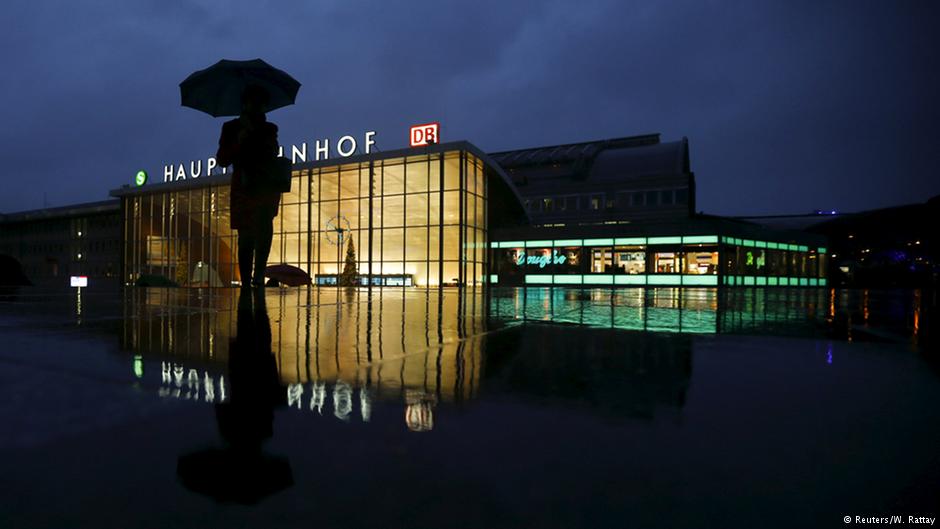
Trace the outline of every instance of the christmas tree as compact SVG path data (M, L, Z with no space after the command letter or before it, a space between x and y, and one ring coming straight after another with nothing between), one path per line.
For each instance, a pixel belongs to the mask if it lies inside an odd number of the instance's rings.
M344 267L339 279L339 285L344 286L353 286L358 284L358 272L356 264L356 254L352 238L350 238L347 248Z

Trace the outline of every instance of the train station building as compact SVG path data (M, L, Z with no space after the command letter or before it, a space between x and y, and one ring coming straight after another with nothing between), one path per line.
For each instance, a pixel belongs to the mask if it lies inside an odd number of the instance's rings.
M360 285L407 287L560 285L578 286L825 286L827 264L826 240L804 232L769 230L751 223L696 213L696 178L691 169L688 139L662 143L657 134L489 153L463 141L295 162L291 191L282 195L269 264L287 263L310 273L314 285L337 285L340 274L352 260ZM138 182L110 192L117 201L95 204L96 221L119 231L119 244L99 246L97 252L108 252L107 277L95 278L131 286L142 277L163 277L181 286L222 287L240 284L237 261L237 234L229 227L229 173L200 174L186 179L182 163L159 183ZM16 239L32 219L46 218L41 211L0 216L0 251L22 262L45 259L37 248L24 252L24 241ZM77 249L73 224L60 220L67 242L49 246L69 249L70 273L82 272L81 259L92 259L92 251ZM31 269L38 282L64 282L61 271Z

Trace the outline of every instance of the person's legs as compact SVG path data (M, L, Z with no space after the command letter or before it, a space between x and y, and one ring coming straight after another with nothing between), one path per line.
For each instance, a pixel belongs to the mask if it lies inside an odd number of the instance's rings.
M257 281L264 282L264 274L272 243L273 235L273 219L265 215L259 215L257 220L256 229L255 254L255 277Z
M256 244L255 237L251 228L246 228L238 229L238 262L242 286L248 286L252 278L252 265Z

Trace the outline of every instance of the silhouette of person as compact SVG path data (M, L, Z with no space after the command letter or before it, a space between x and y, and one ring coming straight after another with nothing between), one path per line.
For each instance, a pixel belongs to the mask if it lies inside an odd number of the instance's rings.
M286 404L286 389L280 382L275 358L271 349L271 329L264 298L264 291L260 289L249 292L243 289L239 295L235 337L230 341L228 378L230 382L228 400L215 405L216 420L220 436L225 444L220 448L211 448L184 455L178 459L177 474L185 487L224 502L232 501L245 504L251 504L292 485L294 480L287 458L264 453L263 443L273 435L274 409Z
M267 163L277 157L278 151L277 125L266 120L264 110L269 98L268 92L262 87L250 84L242 93L242 111L240 116L223 124L216 159L221 168L232 164L234 169L231 180L230 205L231 228L238 231L238 257L242 286L246 288L250 284L263 287L265 270L273 236L273 218L277 215L281 192L261 189L257 184L264 179L264 169ZM251 270L254 263L254 276Z
M262 442L272 435L273 414L275 406L285 401L284 387L280 384L276 361L271 349L272 334L263 291L255 291L250 295L244 292L239 295L235 337L230 341L229 360L230 398L228 402L215 405L220 435L234 448L254 451L260 449Z

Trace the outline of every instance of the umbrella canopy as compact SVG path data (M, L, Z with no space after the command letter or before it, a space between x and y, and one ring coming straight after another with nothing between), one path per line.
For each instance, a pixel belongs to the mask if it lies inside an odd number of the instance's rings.
M269 100L264 110L266 112L293 104L301 84L285 72L272 66L260 59L241 61L222 60L207 68L193 73L180 83L181 105L205 112L215 117L240 115L242 107L241 97L245 87L253 85L260 86L268 92Z
M274 279L281 283L291 286L305 285L311 283L311 277L307 272L297 267L285 264L279 264L266 267L264 276Z

